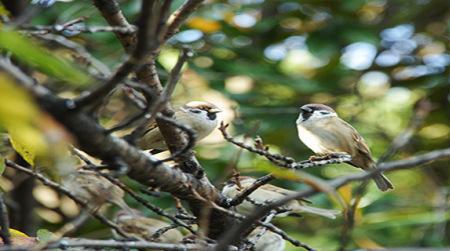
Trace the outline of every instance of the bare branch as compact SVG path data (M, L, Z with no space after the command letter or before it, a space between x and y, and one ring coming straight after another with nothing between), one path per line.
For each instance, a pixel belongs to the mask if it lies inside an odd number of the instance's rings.
M128 165L129 169L128 176L146 186L151 187L158 188L162 191L171 193L175 196L188 202L193 212L197 217L202 214L202 211L210 207L192 193L192 189L196 191L204 198L208 198L208 200L220 202L223 198L219 191L212 185L206 177L199 179L190 174L185 173L178 169L173 168L163 163L155 164L159 161L152 156L145 153L129 144L124 140L111 135L104 133L104 129L97 124L94 120L83 112L67 108L67 101L59 98L50 93L46 88L41 85L35 85L33 81L16 67L0 59L0 66L8 72L18 81L17 84L28 91L36 100L39 105L53 116L58 121L76 138L79 148L88 154L101 159L108 163L113 161L118 158ZM230 219L222 213L213 209L210 215L214 222L209 231L210 237L214 238L221 234L223 227L227 224ZM192 158L196 161L195 157Z
M397 136L395 138L392 142L388 150L378 159L378 163L384 162L390 158L398 152L402 148L406 146L414 134L417 130L423 123L426 118L433 108L433 107L429 100L425 99L421 99L416 103L415 108L414 114L410 120L408 127L404 130Z
M351 161L351 156L345 153L338 153L323 157L324 158L318 158L297 162L293 158L282 156L284 155L270 153L269 151L260 147L254 147L238 141L229 135L226 131L228 125L222 122L219 129L222 133L223 137L229 142L237 146L259 155L263 156L270 161L276 165L284 168L293 169L302 169L320 166Z
M106 95L110 92L133 71L137 69L144 61L151 51L157 47L156 43L149 39L154 33L155 19L152 15L154 10L154 1L143 1L142 4L140 16L138 23L137 42L129 59L121 65L114 75L106 82L92 91L91 92L87 92L75 100L75 107L84 107L88 105L93 105L94 107L99 104Z
M48 248L73 248L77 247L92 248L111 248L123 250L124 249L139 249L162 250L202 250L206 248L214 248L215 245L209 244L208 246L193 244L181 244L163 243L144 241L130 241L108 240L96 240L82 239L68 238L64 238L59 241L55 243L48 245ZM238 250L234 247L229 247L229 250Z
M344 177L335 179L328 182L330 186L336 189L352 181L362 181L370 179L374 176L382 172L411 168L416 166L425 164L432 161L450 157L450 148L437 150L403 160L388 162L379 164L377 168L372 170ZM270 212L273 209L277 208L290 201L305 198L321 192L314 188L310 188L285 197L284 199L277 201L265 206L258 208L250 215L238 225L233 227L225 234L215 250L218 251L224 251L229 244L234 240L238 239L241 232L245 232L246 230L251 224Z
M150 203L145 199L140 196L129 187L123 183L107 174L104 173L94 169L98 173L102 176L109 180L112 183L118 186L137 201L143 205L157 214L167 218L176 224L176 225L181 226L185 228L193 234L196 234L196 232L193 228L182 221L171 215L167 213L162 209ZM92 171L92 168L88 168L91 169Z
M192 12L193 12L202 4L203 0L187 0L183 5L170 16L167 31L164 37L165 41L171 37L177 32L180 27L187 19Z
M89 208L88 203L80 199L68 190L57 183L50 180L42 175L27 168L21 166L9 160L5 159L5 165L21 172L27 174L36 178L41 181L44 185L48 186L64 194L70 198L78 204L84 208ZM115 224L97 212L93 211L89 212L102 223L113 229L123 236L128 238L128 235L124 232Z
M187 134L188 138L187 144L186 144L180 149L171 154L171 156L162 160L161 161L161 162L165 162L173 160L175 160L179 157L182 156L189 151L195 146L196 139L197 137L196 133L193 129L183 125L177 122L177 121L170 118L165 117L165 116L160 115L156 118L163 120L168 123L180 129L185 133ZM201 176L204 174L196 174Z
M95 76L98 78L103 78L111 74L111 70L104 63L97 59L88 52L86 48L75 42L60 35L50 34L43 35L35 35L39 38L48 41L54 42L77 53L79 57L86 61L100 73L100 76Z
M130 23L126 19L121 10L118 4L115 0L92 0L95 6L111 26L119 26L127 28L131 28ZM122 44L126 51L131 51L131 49L136 42L136 35L134 34L121 33L115 32L115 33L119 40Z
M131 26L90 26L80 25L74 26L74 22L69 25L67 23L62 25L61 24L51 25L43 25L23 26L20 31L35 35L44 35L50 33L65 34L62 32L67 31L79 33L90 33L107 32L111 32L123 34L134 34L137 30L135 26L129 25Z
M250 195L260 187L268 183L274 179L276 178L270 174L264 176L257 179L251 186L247 187L239 194L230 201L227 206L229 207L236 206L240 204Z
M7 208L4 202L3 195L3 193L0 193L0 228L1 226L0 232L0 236L2 239L4 244L7 245L11 245L11 238L10 240L11 235L9 231L9 217Z
M245 244L243 249L246 250L252 250L255 245L261 238L265 233L267 230L267 228L263 227L261 227L261 230L251 239L249 239L247 244ZM270 214L264 219L263 223L270 223L270 221L274 218L277 213L275 210L272 210Z

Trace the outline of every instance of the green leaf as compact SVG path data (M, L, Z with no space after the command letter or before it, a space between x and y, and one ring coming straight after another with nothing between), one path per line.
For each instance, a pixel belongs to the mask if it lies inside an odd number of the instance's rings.
M0 47L13 53L15 57L48 75L75 85L82 86L91 82L91 78L76 66L68 61L54 55L49 52L44 48L36 44L32 40L21 35L16 32L8 30L0 30Z
M0 176L2 175L5 169L4 159L1 155L0 157Z
M46 229L38 229L36 234L39 241L40 242L48 242L54 240L56 236L55 235L55 234Z

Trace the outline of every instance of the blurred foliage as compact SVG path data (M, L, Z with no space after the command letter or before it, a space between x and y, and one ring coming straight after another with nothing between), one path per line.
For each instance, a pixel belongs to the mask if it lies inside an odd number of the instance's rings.
M415 102L426 97L433 103L434 109L408 145L393 158L398 159L450 146L450 98L449 65L450 2L446 0L357 0L335 1L313 0L295 1L230 0L226 1L210 1L199 9L163 51L158 59L159 71L163 84L177 57L177 48L187 44L195 49L196 55L190 62L174 95L174 103L181 104L187 100L200 99L208 100L227 110L222 115L224 120L233 122L235 135L260 135L273 152L280 152L300 160L312 154L298 139L295 124L299 106L308 103L323 103L334 107L341 117L350 122L366 139L375 157L381 156L393 140L409 123ZM396 189L388 193L380 193L372 183L361 201L356 213L351 249L387 246L450 246L449 222L450 174L448 161L439 161L422 168L395 172L388 175ZM55 84L54 79L83 84L86 79L79 80L79 70L64 64L52 63L56 57L69 58L87 73L90 65L76 57L72 51L46 39L39 42L51 52L52 58L24 41L23 47L6 47L21 59L38 68L32 76L65 96L73 96L79 93L63 83ZM235 166L244 174L261 175L274 169L273 165L261 158L223 142L217 131L196 149L199 158L211 180L220 185ZM320 250L335 250L339 245L343 217L333 221L305 215L303 218L279 218L274 222L294 237ZM96 9L82 0L57 4L45 9L32 19L33 24L60 24L84 16L86 25L104 25L105 22ZM40 205L35 213L40 220L39 228L56 229L78 212L75 205L67 198L42 189L34 194ZM81 34L69 38L79 44L112 69L122 63L124 52L112 33ZM103 110L101 121L108 128L130 115L132 108L118 91ZM342 164L311 169L306 171L325 180L360 171L350 166ZM76 236L102 237L111 235L104 227L95 221L91 221L77 232ZM121 1L121 7L132 23L136 18L140 1ZM310 199L318 206L343 209L339 202L323 194ZM351 203L357 183L339 190L344 205ZM292 181L292 175L287 180L279 179L273 183L296 191L307 186ZM173 200L168 196L154 198L147 196L152 202L162 207L173 207ZM9 170L0 181L3 190L10 191L14 187ZM126 181L136 190L141 186L131 181ZM136 202L129 199L130 207L140 207ZM174 8L183 2L174 1Z

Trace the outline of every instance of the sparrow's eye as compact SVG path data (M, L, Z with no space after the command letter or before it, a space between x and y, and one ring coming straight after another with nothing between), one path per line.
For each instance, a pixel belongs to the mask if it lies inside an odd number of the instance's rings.
M197 113L197 114L201 113L201 110L197 109L191 109L190 111L193 113Z
M329 114L329 112L323 111L321 111L320 114L324 115Z

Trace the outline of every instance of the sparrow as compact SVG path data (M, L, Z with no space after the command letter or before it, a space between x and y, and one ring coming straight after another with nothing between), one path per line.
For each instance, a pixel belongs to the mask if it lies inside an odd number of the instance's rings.
M371 153L365 141L357 131L349 124L340 118L332 108L322 104L308 104L301 107L299 116L296 122L299 139L316 154L321 156L336 153L346 153L350 155L352 159L349 164L364 170L368 170L376 168L376 164L372 157ZM373 179L380 190L385 191L393 188L391 182L381 173L374 176Z
M290 195L296 192L269 184L264 184L252 193L240 204L235 207L236 211L242 214L247 215L251 214L255 209L256 207L280 200L289 195ZM325 209L304 205L305 200L301 202L296 200L292 200L279 208L280 212L276 216L282 217L290 215L294 216L303 213L308 213L318 215L332 219L335 219L339 211ZM246 187L250 187L256 181L254 178L246 176L239 176L238 181L237 182L235 177L226 183L221 192L226 197L232 199L239 195Z
M252 241L256 241L254 248L255 251L281 251L285 250L285 240L279 235L268 230L265 231L262 236L258 237L257 235L258 235L263 231L264 231L262 227L257 227L249 234L248 239L248 240Z
M69 190L72 194L86 202L89 207L93 210L98 210L104 203L112 203L125 210L132 210L123 200L124 195L124 191L104 177L94 171L80 169L72 172L61 177L62 185Z
M217 127L218 123L217 113L222 112L218 107L211 103L202 101L191 101L179 108L175 113L175 117L178 122L191 128L197 133L197 140L201 140L207 136ZM142 149L151 149L154 154L168 149L166 145L163 137L156 125L156 123L152 123L148 128L143 137L137 141L137 145Z
M157 238L153 238L155 233L159 230L170 226L170 224L160 220L152 218L146 217L139 211L134 209L132 210L121 210L117 212L114 218L114 221L120 229L126 233L130 236L135 238L149 241L153 241L165 243L178 243L182 241L183 237L180 231L176 229L172 229L168 230L163 233ZM113 232L115 236L117 234Z

